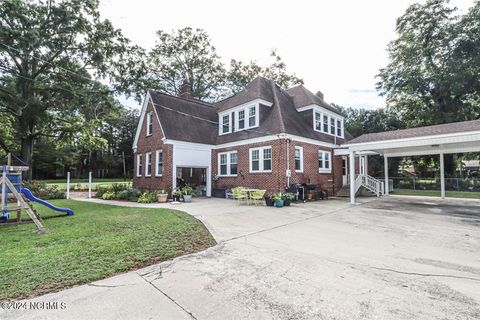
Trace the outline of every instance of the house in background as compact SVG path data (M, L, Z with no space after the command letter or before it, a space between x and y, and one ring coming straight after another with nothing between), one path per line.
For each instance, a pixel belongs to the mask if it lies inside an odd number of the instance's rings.
M211 104L193 99L191 95L191 85L184 81L179 96L174 96L151 90L146 94L133 146L135 157L135 172L133 184L136 188L154 190L165 189L170 192L183 183L204 189L206 195L210 197L214 188L242 186L266 189L271 193L285 190L286 186L296 183L316 184L333 193L348 182L346 160L340 156L334 156L334 148L345 142L344 117L334 108L325 102L321 93L314 94L301 85L284 90L273 82L262 77L257 77L242 91L222 101Z

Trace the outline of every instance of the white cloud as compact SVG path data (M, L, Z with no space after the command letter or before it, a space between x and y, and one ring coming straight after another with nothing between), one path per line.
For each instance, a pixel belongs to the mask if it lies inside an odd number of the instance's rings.
M385 100L375 93L376 74L387 62L386 46L395 36L395 21L414 1L408 0L383 1L379 0L349 1L345 0L327 1L314 1L244 0L235 2L216 0L196 1L192 0L174 1L140 0L101 0L101 12L104 17L110 19L116 27L121 28L126 36L136 43L146 48L152 47L155 42L155 30L171 30L187 26L202 28L209 33L215 46L225 62L235 58L246 61L255 60L261 63L269 63L269 50L276 49L285 61L290 71L303 78L307 87L314 92L321 90L325 95L327 101L347 106L376 108L385 106ZM452 4L464 9L474 4L472 0L455 0Z

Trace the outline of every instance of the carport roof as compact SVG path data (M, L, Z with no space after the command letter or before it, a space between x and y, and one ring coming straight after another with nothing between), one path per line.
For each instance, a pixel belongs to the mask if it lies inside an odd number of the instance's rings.
M393 140L409 138L420 137L434 136L438 135L458 133L476 131L480 131L480 119L477 120L460 122L437 125L414 128L376 133L365 134L349 141L346 145L371 142L376 142L388 140Z

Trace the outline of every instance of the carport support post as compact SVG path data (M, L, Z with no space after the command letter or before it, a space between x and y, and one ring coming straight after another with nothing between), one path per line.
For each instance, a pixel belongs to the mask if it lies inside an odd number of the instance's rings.
M350 178L350 202L351 204L355 204L355 183L356 179L355 174L355 152L351 151L350 152L349 156Z
M445 184L444 167L444 154L442 153L440 153L440 173L441 191L441 198L444 199L445 197Z
M385 195L389 195L389 185L388 164L388 156L384 155L384 172L385 176L384 189L384 193Z

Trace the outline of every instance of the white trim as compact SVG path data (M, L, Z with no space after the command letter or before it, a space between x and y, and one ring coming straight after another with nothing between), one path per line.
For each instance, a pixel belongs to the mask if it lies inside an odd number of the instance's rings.
M304 162L303 151L303 147L299 146L295 146L294 161L294 166L295 172L299 172L300 173L304 171ZM296 168L296 151L297 149L300 150L300 168L298 171Z
M143 163L142 154L137 154L136 157L136 165L137 163L136 170L136 176L138 177L142 177L143 165Z
M312 112L313 126L313 130L317 132L319 132L333 136L339 138L344 139L344 118L341 116L335 115L335 114L322 111L318 110L314 108ZM320 121L321 127L319 131L316 127L316 114L320 114ZM327 131L324 131L324 118L326 115L328 123ZM337 135L338 127L338 121L340 121L341 127L341 135ZM333 119L334 121L334 132L332 135L331 130L332 126L331 123Z
M149 152L145 153L145 177L151 177L152 173L152 152ZM148 174L148 169L150 169L150 171Z
M251 105L258 105L260 104L268 106L266 107L270 107L274 104L273 103L262 99L257 98L257 99L252 100L244 103L240 105L224 110L219 113L220 114L224 113L237 111L245 108Z
M221 177L237 177L238 173L238 154L237 150L234 150L226 152L221 152L217 154L218 160L218 162L217 175ZM237 156L237 174L231 174L231 154L236 154ZM221 155L226 155L227 163L226 161L227 170L227 174L221 174Z
M273 150L271 145L267 146L266 146L251 148L249 150L249 172L252 173L270 173L272 172L273 162ZM256 150L260 151L259 152L259 157L258 162L259 160L259 170L252 170L252 152ZM270 164L271 169L269 170L264 170L264 163L263 163L265 159L264 157L264 153L266 149L270 149L270 153L271 153L270 159L271 165Z
M165 137L165 135L159 119L158 114L155 107L150 95L148 91L147 92L142 107L138 124L132 148L135 153L137 150L137 146L139 138L146 112L149 102L153 103L152 104L152 107L157 119L163 137Z
M333 162L332 156L332 152L320 149L318 151L317 158L317 162L318 164L320 154L322 154L322 162L323 167L320 167L319 165L318 172L321 173L331 173L332 171L332 160ZM325 163L327 159L326 155L328 155L328 167L325 166Z
M155 176L160 177L163 175L163 150L161 149L157 150L156 149L155 156ZM159 160L159 154L162 154L162 173L160 173L158 172Z
M302 142L318 146L329 148L333 148L338 147L338 145L300 136L285 134L282 136L276 134L274 135L268 135L261 137L248 139L237 141L216 145L211 145L213 149L220 149L224 148L235 147L244 145L268 142L280 139L290 139L294 141Z

